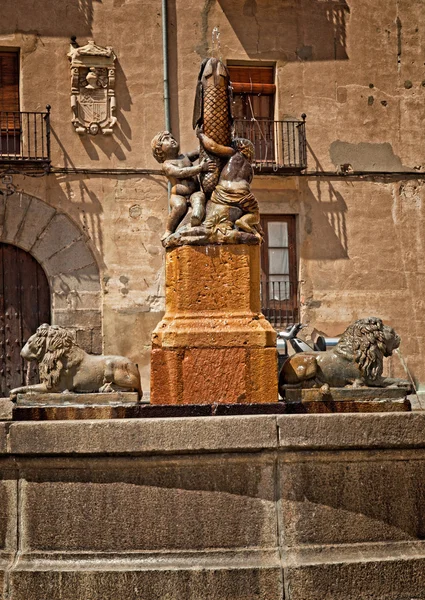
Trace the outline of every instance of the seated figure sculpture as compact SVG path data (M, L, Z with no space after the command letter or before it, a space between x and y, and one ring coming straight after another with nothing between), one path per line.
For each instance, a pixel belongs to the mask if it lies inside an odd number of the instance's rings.
M317 387L321 388L322 392L327 393L330 387L359 387L363 386L378 387L384 387L393 386L411 388L411 383L406 380L382 377L383 369L383 357L389 357L400 345L400 338L393 328L383 324L382 320L376 317L370 317L358 320L347 328L341 337L337 345L331 350L320 352L303 352L290 356L283 365L279 377L279 391L283 395L284 386L308 388Z
M83 392L95 392L136 391L141 398L142 392L139 371L137 365L127 358L120 356L89 355L76 343L70 331L58 326L43 324L37 330L28 340L21 352L21 356L27 360L36 360L39 364L39 371L40 383L16 388L11 391L10 396L13 401L20 394L35 392L40 393Z
M204 226L207 230L217 228L231 230L235 226L241 230L254 235L261 242L262 236L260 221L259 205L250 188L253 177L252 163L254 156L254 147L251 141L244 138L234 138L231 146L222 146L204 134L199 127L197 134L203 147L208 153L227 160L221 171L217 185L212 193ZM231 218L231 208L241 211L239 218Z
M191 227L200 225L205 215L205 195L201 190L196 176L202 172L207 172L216 168L207 160L203 160L199 165L192 165L199 157L199 151L190 152L185 154L180 153L179 144L169 131L164 131L157 134L152 140L151 145L154 158L162 165L162 169L171 184L170 206L171 210L168 218L166 230L161 239L163 241L175 231L187 213L189 202L192 206Z

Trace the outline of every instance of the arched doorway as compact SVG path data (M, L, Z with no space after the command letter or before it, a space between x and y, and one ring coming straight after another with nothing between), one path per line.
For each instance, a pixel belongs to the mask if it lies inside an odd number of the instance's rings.
M8 396L11 389L29 383L36 383L38 376L36 364L28 363L21 358L20 353L25 342L41 323L50 322L50 292L47 278L41 266L29 253L16 246L0 242L0 396Z

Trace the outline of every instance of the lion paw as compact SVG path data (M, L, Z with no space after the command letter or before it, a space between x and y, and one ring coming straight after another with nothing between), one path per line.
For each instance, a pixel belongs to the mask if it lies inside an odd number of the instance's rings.
M110 393L115 391L112 386L112 383L109 382L100 387L99 390L100 393Z

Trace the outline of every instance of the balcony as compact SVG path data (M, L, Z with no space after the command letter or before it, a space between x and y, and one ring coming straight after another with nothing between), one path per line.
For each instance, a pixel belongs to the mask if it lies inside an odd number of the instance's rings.
M46 112L20 112L0 111L0 169L12 173L25 173L32 172L39 173L48 172L50 167L50 106L46 106Z
M299 321L298 283L287 281L263 280L261 283L261 309L263 314L275 329L280 330ZM274 276L283 278L287 276Z
M304 170L307 166L306 133L305 121L307 116L303 114L301 120L290 120L274 121L269 119L259 118L248 120L235 120L235 136L244 137L252 141L255 149L254 167L257 173L296 173Z

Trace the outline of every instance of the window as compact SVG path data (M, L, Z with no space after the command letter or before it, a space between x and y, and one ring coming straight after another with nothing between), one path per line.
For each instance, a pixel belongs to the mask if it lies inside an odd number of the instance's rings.
M255 157L258 162L274 161L274 107L276 87L274 83L274 67L228 66L229 72L233 88L233 113L235 120L235 128L237 136L249 138L253 143L255 148Z
M233 106L233 112L235 119L269 119L273 120L274 114L274 100L276 87L274 84L274 67L229 66L228 68L233 88L234 103Z
M0 51L0 154L15 154L19 153L21 125L20 127L19 101L19 54L15 51Z
M262 312L275 328L280 328L298 321L298 293L297 270L295 238L295 215L265 215L260 218L264 233L264 240L261 251L261 279L262 301Z

